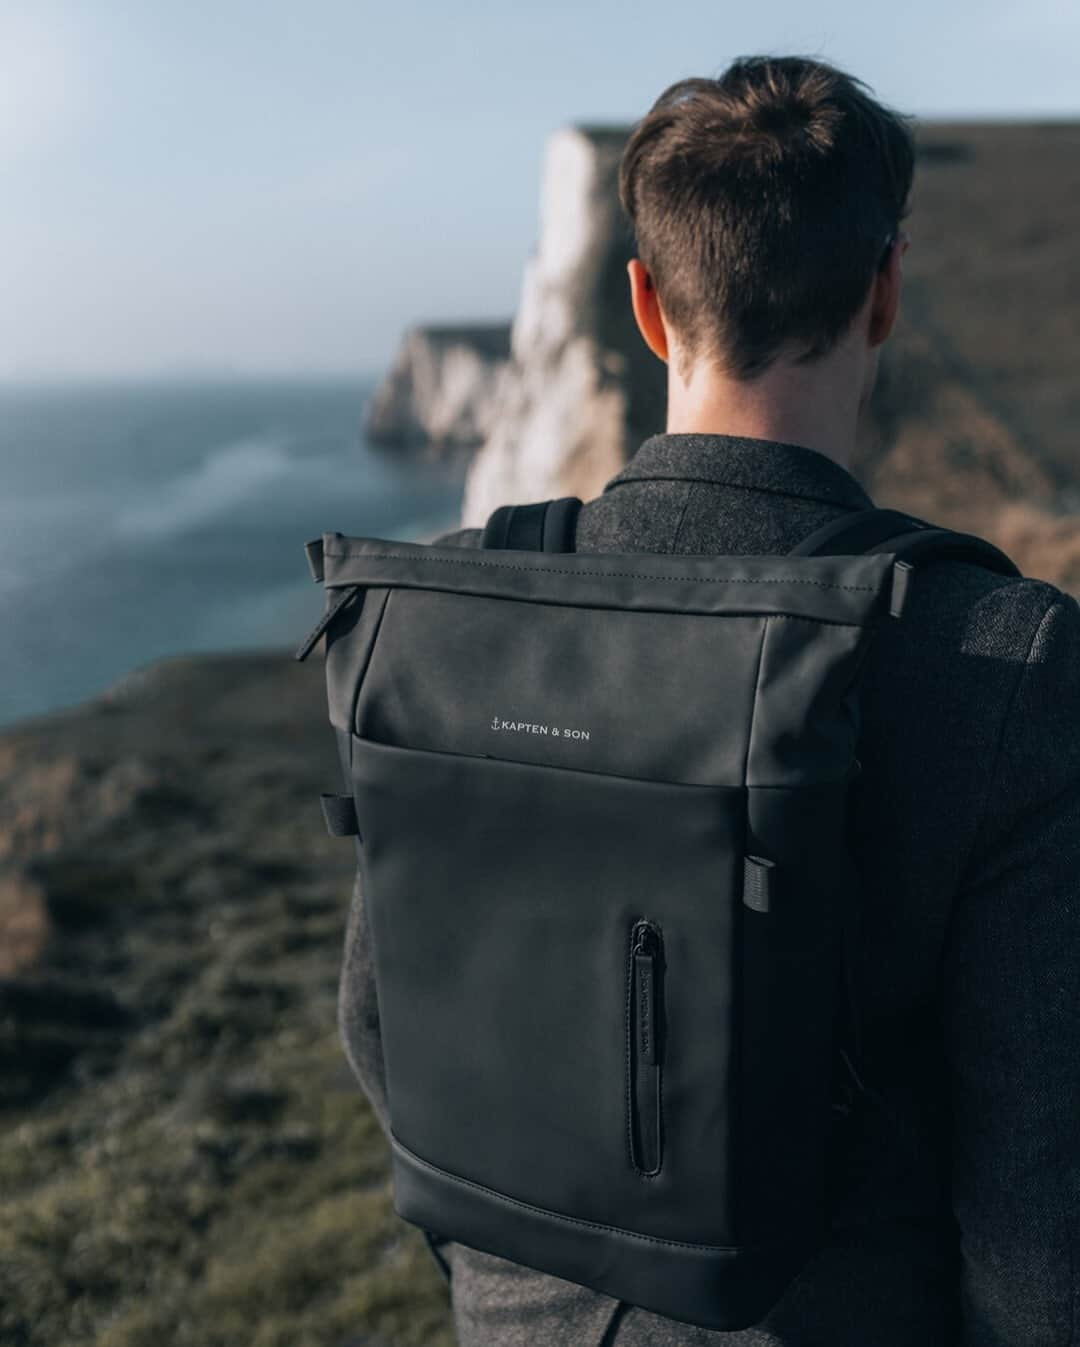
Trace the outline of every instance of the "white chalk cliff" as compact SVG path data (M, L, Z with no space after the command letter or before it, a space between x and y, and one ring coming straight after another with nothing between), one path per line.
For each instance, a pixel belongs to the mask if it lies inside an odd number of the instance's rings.
M491 432L496 422L509 362L509 324L418 325L407 331L394 365L376 390L367 409L364 430L375 443L407 448L425 447L438 451L476 448Z
M572 126L558 130L547 141L543 168L538 241L526 264L518 310L511 329L511 361L497 422L469 467L462 523L479 525L498 504L565 494L594 496L645 436L664 427L664 368L645 347L634 325L625 267L633 252L631 231L618 203L616 184L618 162L629 128Z

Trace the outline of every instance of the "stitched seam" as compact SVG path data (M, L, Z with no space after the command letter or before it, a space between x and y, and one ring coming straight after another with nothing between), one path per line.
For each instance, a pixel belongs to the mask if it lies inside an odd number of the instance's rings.
M657 1154L658 1163L656 1169L645 1177L659 1177L663 1168L667 1136L666 1118L664 1108L664 1054L660 1048L666 1048L668 1028L666 1016L666 997L659 1002L654 1033L654 1039L658 1056L656 1067ZM666 962L666 946L664 940L663 928L657 923L661 945L654 982L653 994L655 999L665 986Z
M604 1233L611 1233L625 1238L665 1247L686 1249L704 1253L735 1253L759 1249L785 1248L802 1242L796 1239L770 1242L751 1245L723 1246L668 1240L613 1226L573 1217L525 1202L441 1168L415 1154L395 1137L391 1136L392 1145L413 1162L443 1178L473 1189L498 1201L553 1220Z
M753 696L742 771L742 785L746 787L749 759L751 749L758 703L758 687L763 659L764 649L768 632L770 619L766 616L762 625L763 629L759 647L753 686Z
M658 1163L655 1171L641 1171L644 1178L656 1178L660 1176L663 1167L664 1151L664 1144L666 1133L664 1113L663 1066L662 1061L656 1064L656 1099L655 1103L657 1118L657 1151Z
M783 620L800 621L823 625L858 628L868 624L854 622L845 622L834 619L824 619L797 614L777 613L767 613L762 615L768 620Z
M754 616L767 616L772 619L797 621L855 629L868 627L875 616L880 620L880 614L874 615L867 621L849 621L833 618L828 619L800 614L777 612L767 612L757 607L736 608L728 611L717 611L659 608L650 605L629 607L616 604L592 604L516 595L509 596L484 594L480 596L499 602L527 602L549 607L570 608L616 612L658 612L676 617L731 618ZM446 592L458 597L472 597L468 592L382 582L376 587L397 590L415 588L434 593Z
M880 592L876 586L840 585L798 577L733 577L669 576L635 572L596 571L534 566L523 566L492 561L438 557L429 555L421 559L426 563L436 563L449 565L483 567L529 573L545 573L606 579L617 578L648 580L675 583L756 584L800 584L829 590L872 593ZM395 553L345 550L340 552L328 551L324 554L338 559L401 560L410 561L420 559L415 556Z
M684 790L738 792L747 789L745 782L735 785L713 782L687 782L636 776L525 759L503 758L488 754L436 749L399 744L376 739L351 731L352 736L362 748L386 749L393 753L423 755L504 766L519 767L577 775L601 782L611 781L659 788L673 787ZM833 787L846 787L849 779L844 777L798 782L756 782L751 789L789 790L819 789Z
M633 972L633 933L634 923L631 924L626 980L625 1011L625 1070L626 1092L626 1137L629 1162L632 1169L637 1171L633 1142L633 1097L634 1085L632 1073L632 1045L633 1031L632 1008Z
M676 549L688 507L697 488L698 482L691 482L688 487L669 548L673 553Z
M391 743L353 732L360 744L407 754L428 754L436 757L537 769L543 771L564 772L602 781L626 782L651 787L674 787L700 791L738 791L744 787L708 782L687 782L630 775L525 759L503 758L488 754L421 747ZM832 781L814 784L833 784Z
M371 665L375 652L377 642L393 590L389 587L383 589L382 603L377 616L366 658L363 667L354 679L350 709L350 723L353 727L353 733L359 736L360 730L357 718L364 680Z
M631 1307L627 1301L616 1301L612 1308L612 1312L599 1343L598 1347L614 1347L620 1323Z

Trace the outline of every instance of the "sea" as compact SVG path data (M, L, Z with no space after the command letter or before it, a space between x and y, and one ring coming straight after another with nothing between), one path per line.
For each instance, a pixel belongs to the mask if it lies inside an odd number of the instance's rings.
M361 432L365 407L375 388L373 376L349 378L185 379L133 382L0 385L0 725L70 705L99 693L132 670L171 654L296 646L322 611L322 594L308 570L302 544L326 531L420 542L459 524L465 465L371 445Z

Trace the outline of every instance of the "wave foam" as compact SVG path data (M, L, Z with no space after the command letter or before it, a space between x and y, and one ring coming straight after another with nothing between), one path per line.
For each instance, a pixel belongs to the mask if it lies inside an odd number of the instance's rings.
M263 438L233 442L213 452L193 471L158 488L154 500L144 500L121 509L113 522L116 534L125 539L158 538L176 535L228 512L249 497L253 491L288 474L294 465L282 444Z

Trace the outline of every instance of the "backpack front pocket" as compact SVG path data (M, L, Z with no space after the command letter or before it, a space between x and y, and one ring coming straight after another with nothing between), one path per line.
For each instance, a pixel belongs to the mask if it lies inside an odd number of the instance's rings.
M353 736L351 766L357 814L364 837L362 878L370 919L391 1125L397 1142L428 1164L518 1202L654 1237L726 1242L733 1141L737 939L745 792L738 788L661 783L607 774L391 745Z

